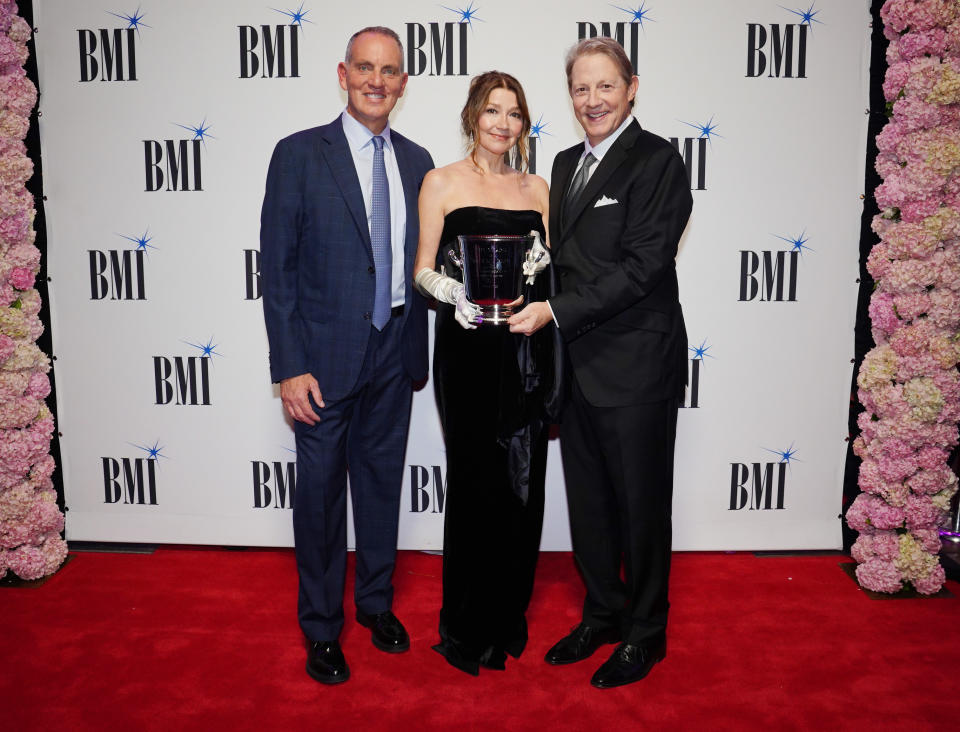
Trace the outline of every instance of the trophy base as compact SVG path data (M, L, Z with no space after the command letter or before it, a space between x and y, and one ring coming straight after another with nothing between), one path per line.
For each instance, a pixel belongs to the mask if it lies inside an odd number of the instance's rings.
M505 324L509 318L514 312L514 307L511 305L480 305L481 314L483 319L481 325L500 325Z

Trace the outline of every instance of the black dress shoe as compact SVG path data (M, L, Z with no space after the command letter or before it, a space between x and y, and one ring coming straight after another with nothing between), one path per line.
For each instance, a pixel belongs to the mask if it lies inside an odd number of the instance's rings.
M410 646L410 640L407 632L401 623L390 610L374 615L366 615L358 611L356 615L357 623L372 630L372 644L382 651L396 653L407 651Z
M620 644L611 656L597 671L591 679L591 684L600 689L612 688L639 681L649 674L654 665L665 658L666 652L665 638L659 640L647 645L636 645L625 643Z
M620 634L615 628L598 630L581 623L549 650L545 656L545 662L554 665L562 665L576 662L587 658L595 652L601 645L615 643L620 640Z
M338 641L311 642L308 648L308 654L306 668L307 673L315 680L325 684L337 684L346 681L351 675Z

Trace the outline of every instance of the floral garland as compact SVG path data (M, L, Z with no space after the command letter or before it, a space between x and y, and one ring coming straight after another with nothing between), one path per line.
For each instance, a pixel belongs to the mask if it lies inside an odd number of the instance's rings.
M24 74L32 28L18 15L15 0L0 0L0 578L9 570L24 579L36 579L56 571L66 557L67 547L60 535L65 520L57 505L51 477L55 464L49 452L54 420L44 401L51 389L47 374L51 363L35 342L44 329L38 316L41 300L34 284L40 262L40 252L35 245L33 198L24 186L33 173L33 163L27 156L24 142L37 96L35 85Z
M876 168L883 181L874 194L882 213L874 218L872 229L881 238L868 255L867 269L877 283L869 309L875 346L866 356L858 375L859 397L865 410L858 421L861 430L853 449L862 460L859 476L861 492L846 514L847 523L860 534L852 549L858 581L866 589L893 594L909 584L921 594L935 594L946 579L938 558L940 547L939 531L959 482L947 462L952 447L957 444L957 423L960 418L960 332L960 44L960 0L888 0L881 9L889 64L883 88L891 118L877 138Z

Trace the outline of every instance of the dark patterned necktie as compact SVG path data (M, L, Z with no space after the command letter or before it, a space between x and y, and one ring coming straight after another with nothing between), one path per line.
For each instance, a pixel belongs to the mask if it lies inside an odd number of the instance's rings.
M564 203L563 214L564 212L564 223L568 222L571 211L573 207L586 185L589 178L590 169L598 161L592 153L588 153L585 157L581 166L574 177Z

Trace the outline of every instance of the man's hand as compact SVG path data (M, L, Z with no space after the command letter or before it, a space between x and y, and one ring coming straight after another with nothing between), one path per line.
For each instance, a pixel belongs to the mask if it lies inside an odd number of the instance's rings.
M511 316L507 321L511 332L524 334L528 336L533 334L552 321L552 313L546 302L532 302L521 311Z
M293 419L312 426L321 419L310 405L309 396L313 397L314 402L321 408L325 407L317 380L309 372L285 379L280 382L280 393L282 401L287 411Z

